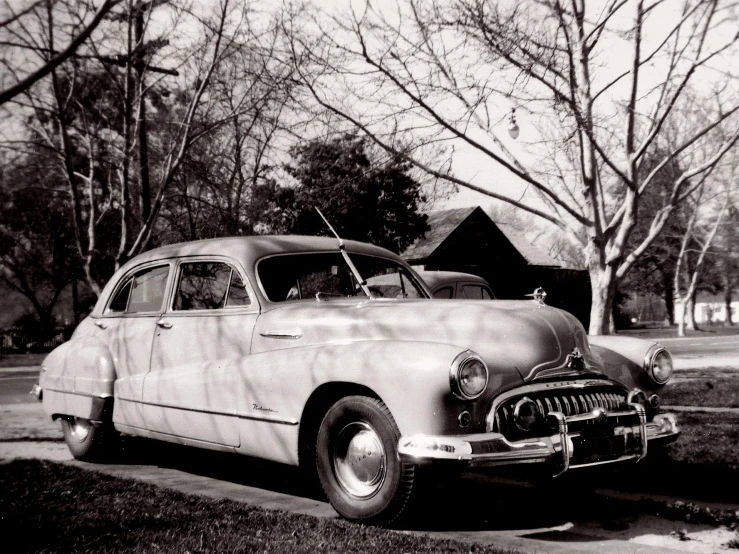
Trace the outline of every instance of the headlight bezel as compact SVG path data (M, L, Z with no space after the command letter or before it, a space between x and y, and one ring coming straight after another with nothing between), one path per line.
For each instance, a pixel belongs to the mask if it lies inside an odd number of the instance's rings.
M470 401L478 399L486 390L489 380L489 369L483 359L477 354L468 349L457 356L451 365L449 378L451 391L458 399L465 401ZM471 394L464 390L461 376L462 370L472 363L479 363L484 370L485 376L483 385L478 392Z
M644 359L644 364L643 368L646 374L652 382L658 386L665 385L671 379L674 374L674 363L671 355L665 347L660 345L653 345L647 353ZM669 361L670 367L670 371L666 378L659 378L657 372L655 372L655 367L657 367L657 361L660 356L666 356Z

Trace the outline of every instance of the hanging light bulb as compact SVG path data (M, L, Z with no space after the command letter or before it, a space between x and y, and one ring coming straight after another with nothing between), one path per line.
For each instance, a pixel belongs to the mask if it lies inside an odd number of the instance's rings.
M517 139L520 133L520 129L516 122L515 109L516 108L512 108L509 120L508 131L512 139Z

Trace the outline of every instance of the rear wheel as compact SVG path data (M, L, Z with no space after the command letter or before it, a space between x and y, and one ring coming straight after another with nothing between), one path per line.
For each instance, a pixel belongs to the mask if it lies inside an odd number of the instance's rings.
M111 423L94 423L87 419L76 417L62 418L62 427L65 441L70 451L75 458L82 461L99 461L111 455L115 443L116 433Z
M317 471L322 487L333 507L343 518L369 524L388 525L402 513L407 504L414 481L414 466L400 461L397 450L400 433L387 407L379 399L363 396L349 396L338 401L328 410L319 428L316 446Z

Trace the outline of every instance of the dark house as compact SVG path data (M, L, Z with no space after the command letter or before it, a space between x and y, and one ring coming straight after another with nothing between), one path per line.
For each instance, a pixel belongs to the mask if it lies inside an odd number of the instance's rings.
M459 271L479 275L490 283L497 297L503 299L522 299L539 287L543 287L547 293L547 304L568 310L579 318L587 328L591 297L589 277L586 271L569 269L543 251L530 244L520 232L505 224L497 224L479 207L439 211L429 214L428 224L430 228L425 237L416 241L401 256L413 265L423 265L428 270Z

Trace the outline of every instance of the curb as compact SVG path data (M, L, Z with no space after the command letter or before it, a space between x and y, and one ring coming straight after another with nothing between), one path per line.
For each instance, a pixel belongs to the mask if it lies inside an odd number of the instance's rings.
M714 413L719 413L739 415L739 408L717 407L684 406L677 406L663 405L662 409L669 411L682 412Z

